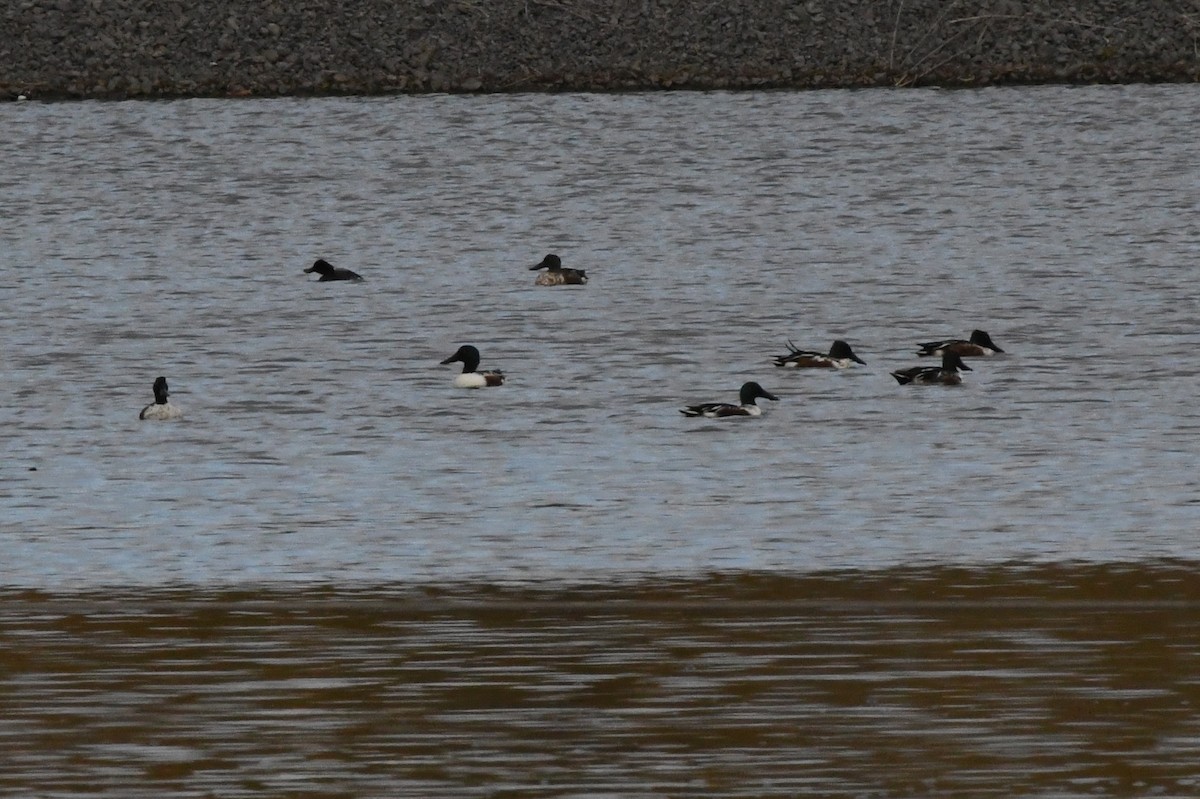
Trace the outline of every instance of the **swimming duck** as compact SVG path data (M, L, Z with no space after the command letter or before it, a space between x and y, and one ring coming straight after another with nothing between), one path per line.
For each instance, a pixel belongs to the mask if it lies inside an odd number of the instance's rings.
M480 353L476 347L469 345L463 345L451 356L440 362L444 365L454 362L463 362L463 371L453 380L453 386L461 388L476 388L498 386L502 385L504 381L504 375L500 370L476 371L480 360Z
M740 389L739 406L727 403L705 403L680 409L681 413L688 417L696 417L719 418L737 416L762 416L763 410L757 406L756 399L763 398L776 401L777 397L763 389L759 383L751 381L744 384Z
M915 367L891 372L892 376L902 385L910 384L958 386L962 381L959 370L972 371L962 360L960 355L952 350L942 353L942 366Z
M843 369L849 367L852 361L865 365L865 362L855 355L850 345L845 340L838 340L834 341L827 355L816 351L799 350L789 339L788 344L791 353L775 358L775 366L780 367L809 368L830 368Z
M154 381L153 388L155 402L144 407L139 414L139 420L169 420L181 418L183 413L180 408L170 403L168 399L169 395L168 383L165 377L160 376Z
M971 334L969 340L955 339L944 340L920 344L919 356L927 356L940 355L948 351L964 356L985 356L1005 352L995 344L987 333L981 330L974 330Z
M585 270L562 267L560 257L554 254L549 254L538 264L529 268L531 272L545 268L549 271L538 275L535 281L535 285L540 286L574 285L585 285L588 281Z
M335 267L323 259L317 259L312 266L304 270L304 273L317 273L321 276L317 282L332 281L336 281L340 280L361 282L365 279L358 274L346 268Z

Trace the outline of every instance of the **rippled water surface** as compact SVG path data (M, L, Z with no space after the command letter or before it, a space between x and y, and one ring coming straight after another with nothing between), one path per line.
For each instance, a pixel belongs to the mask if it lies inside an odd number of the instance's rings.
M0 740L0 792L55 795L93 789L112 795L794 795L1198 793L1196 531L1200 527L1197 317L1200 90L1190 85L986 90L559 95L0 105L0 249L5 258L0 367ZM918 363L915 343L968 333L985 328L1007 354L974 361L959 389L899 387L887 372ZM679 406L735 397L752 378L780 397L759 420L685 420ZM788 341L821 350L845 337L868 365L819 374L774 368ZM442 359L467 342L509 377L501 389L457 391ZM529 267L551 251L590 274L587 287L535 288ZM182 422L138 422L155 376L167 375ZM363 284L317 283L301 271L319 256L366 275Z

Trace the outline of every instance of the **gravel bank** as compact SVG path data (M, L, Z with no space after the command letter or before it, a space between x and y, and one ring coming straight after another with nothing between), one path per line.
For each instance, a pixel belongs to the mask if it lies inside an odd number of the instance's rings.
M211 0L202 4L180 0L9 0L0 11L0 97L97 98L528 90L624 90L657 88L840 87L925 85L962 86L1024 82L1196 81L1200 74L1200 6L1191 0L1171 2L1016 0L808 0L351 0Z

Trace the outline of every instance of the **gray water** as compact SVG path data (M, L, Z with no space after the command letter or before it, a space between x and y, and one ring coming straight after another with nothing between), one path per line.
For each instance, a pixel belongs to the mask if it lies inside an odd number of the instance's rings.
M910 91L536 95L0 105L0 250L5 257L0 374L0 573L9 689L0 738L25 753L4 789L48 795L99 785L120 797L173 785L177 792L390 795L623 795L662 791L765 795L999 791L1194 790L1195 720L1198 605L1177 595L1197 560L1197 288L1200 92L1193 85ZM836 641L829 661L785 648L774 672L791 710L778 723L845 737L846 749L797 752L795 740L707 738L713 726L780 706L715 689L758 644L691 626L696 605L734 615L751 637L820 620ZM470 767L433 766L401 740L358 737L394 695L345 683L325 696L291 654L298 635L341 673L401 676L398 665L456 639L486 655L429 671L422 739ZM980 720L1057 700L984 653L996 635L1044 659L1029 672L1100 691L1126 724L1146 724L1136 746L1072 771L1092 739ZM526 704L543 666L585 683L597 668L633 692L616 730L657 708L625 742L649 747L636 762L613 756L620 743L563 752L576 723ZM899 387L887 372L916 364L916 343L986 329L1007 354L975 361L960 388ZM598 654L630 637L658 640L644 667L655 675L684 655L717 666L715 682L652 679ZM970 675L941 713L880 711L874 680L920 694L924 666L945 680ZM758 420L685 419L679 406L734 398L750 378L780 397ZM788 341L821 350L845 337L868 365L819 374L774 368ZM533 589L553 631L547 642L524 637L524 616L488 617L494 585ZM1086 664L1060 637L1112 615L1126 619L1116 639L1148 659L1105 660L1110 635ZM500 389L457 391L443 359L466 342L509 377ZM992 586L1030 611L1009 629L981 601L956 611L954 590L923 594L919 585ZM467 610L436 611L428 635L398 635L414 590L462 594ZM550 251L591 276L587 287L535 288L529 267ZM186 418L173 423L138 422L155 376L166 375ZM278 733L321 712L337 746L287 749ZM637 606L607 628L612 598L588 596L555 613L556 592L608 585ZM802 662L837 675L846 657L864 668L832 707ZM1062 606L1113 567L1135 575L1082 612ZM113 732L110 716L133 686L146 693L145 728ZM319 256L366 275L363 284L317 283L301 271ZM500 742L461 728L441 703L488 709ZM723 582L731 574L784 580L761 607ZM790 601L843 595L865 579L878 593L798 612ZM442 693L512 667L504 692ZM853 653L913 646L913 670ZM540 657L567 640L597 655L564 665ZM105 601L133 619L118 652ZM618 698L589 694L578 712L604 718ZM1183 632L1166 666L1154 630ZM256 613L268 607L250 640L230 618ZM965 748L960 762L929 759L952 738ZM692 737L663 732L676 711L692 720ZM393 641L387 653L359 647L364 633ZM233 722L255 700L279 710ZM1147 694L1122 692L1160 666ZM1003 690L979 690L979 674L1003 678ZM197 701L182 728L172 703ZM218 642L192 667L197 640ZM67 719L61 702L89 696ZM226 682L265 669L236 691Z
M977 91L519 96L4 105L3 246L7 263L2 400L4 552L0 583L39 586L292 581L522 580L734 569L797 570L956 562L1116 560L1193 556L1199 510L1194 455L1198 379L1195 270L1200 177L1194 134L1200 95L1193 86ZM1009 357L978 362L960 391L900 388L887 371L917 363L915 342L966 334L977 326L990 332ZM780 395L765 419L722 423L684 419L675 409L687 403L731 399L747 378ZM788 340L816 350L846 337L869 365L843 373L797 374L771 365ZM500 391L460 392L440 360L467 342L509 377ZM528 267L552 250L593 277L585 288L535 289ZM136 417L157 374L167 375L185 422L143 425ZM363 285L313 283L302 271L318 255L367 275Z

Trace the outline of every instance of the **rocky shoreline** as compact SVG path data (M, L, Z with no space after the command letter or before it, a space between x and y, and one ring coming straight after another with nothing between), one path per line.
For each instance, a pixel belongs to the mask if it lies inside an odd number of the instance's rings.
M935 85L957 87L1015 83L1176 82L1200 80L1200 8L1192 1L1131 3L1108 0L1063 3L1052 0L800 0L363 0L351 3L328 0L214 0L203 5L176 0L13 0L0 11L0 96L52 99L599 90L870 87Z

